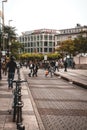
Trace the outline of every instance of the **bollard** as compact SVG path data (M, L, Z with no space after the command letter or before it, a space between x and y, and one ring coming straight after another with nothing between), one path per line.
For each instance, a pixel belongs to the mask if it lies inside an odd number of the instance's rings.
M21 101L22 102L18 102L17 107L17 124L21 124L22 122L22 112L23 102Z
M17 107L16 106L18 101L16 100L18 100L16 88L14 91L14 95L13 106L12 105L13 109L13 122L15 122L16 118Z

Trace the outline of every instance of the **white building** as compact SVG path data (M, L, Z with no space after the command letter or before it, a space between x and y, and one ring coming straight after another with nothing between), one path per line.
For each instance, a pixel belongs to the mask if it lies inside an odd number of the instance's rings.
M57 30L47 29L38 29L40 30L27 31L22 34L19 38L19 42L23 43L24 45L24 52L30 53L34 53L32 52L36 53L40 53L44 54L49 53L53 53L55 50L55 35L59 33L58 32Z

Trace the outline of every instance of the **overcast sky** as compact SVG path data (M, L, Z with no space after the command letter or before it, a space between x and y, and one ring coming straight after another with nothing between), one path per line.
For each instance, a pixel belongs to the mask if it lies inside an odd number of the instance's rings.
M19 35L21 34L21 32L34 30L39 29L44 29L42 28L51 29L58 29L56 30L62 29L71 28L75 27L77 23L81 24L82 25L87 25L87 0L7 0L7 2L4 2L4 10L5 24L8 25L8 21L10 20L14 20L10 23L11 26L15 26ZM3 0L0 0L0 8L1 6L1 1Z

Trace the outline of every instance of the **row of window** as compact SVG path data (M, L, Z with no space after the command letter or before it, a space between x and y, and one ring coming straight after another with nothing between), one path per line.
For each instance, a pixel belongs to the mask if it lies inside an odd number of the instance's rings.
M55 46L55 42L31 42L27 43L24 43L24 46L27 47L38 47L49 46L53 47L51 46Z
M25 50L24 51L28 53L33 53L31 52L40 53L47 53L54 52L54 48L25 48Z
M30 35L28 36L20 37L19 40L20 42L29 41L38 41L43 40L41 41L46 40L54 40L54 35Z
M71 29L61 30L61 34L65 34L70 33L68 34L73 33L78 33L82 31L82 28L73 28L75 29Z

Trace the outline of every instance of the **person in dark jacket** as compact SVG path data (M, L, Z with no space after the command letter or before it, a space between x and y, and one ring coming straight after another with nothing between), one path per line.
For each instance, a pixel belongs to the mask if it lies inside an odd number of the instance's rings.
M15 72L16 68L17 70L17 65L13 56L12 57L11 55L10 60L7 64L6 67L8 71L8 88L13 88L13 83L12 82L14 78Z
M68 65L66 59L64 62L64 66L65 70L63 70L67 72L67 67Z

